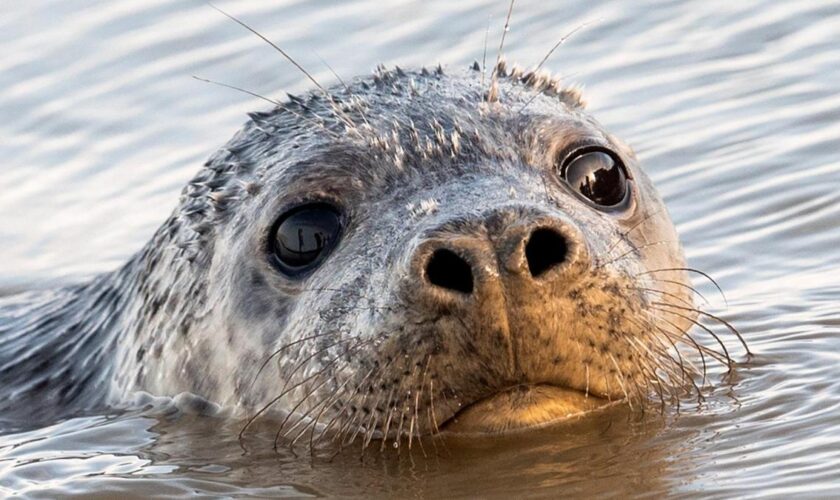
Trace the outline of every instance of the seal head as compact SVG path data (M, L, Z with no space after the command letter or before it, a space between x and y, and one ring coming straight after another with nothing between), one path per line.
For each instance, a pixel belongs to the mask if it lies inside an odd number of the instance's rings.
M179 206L146 247L128 265L106 279L121 298L109 310L108 343L115 350L99 378L108 381L107 401L116 403L137 389L167 396L190 391L254 417L278 412L285 417L278 436L298 436L306 430L372 439L429 434L447 426L457 432L494 432L543 424L620 399L637 406L654 396L664 400L685 387L686 366L674 358L671 348L684 340L692 309L680 244L664 205L630 149L586 114L580 94L548 76L509 68L502 62L487 82L477 70L449 76L441 69L412 71L379 69L373 77L291 99L268 112L257 113L183 190Z
M499 418L477 430L530 425L596 407L599 400L644 400L661 380L665 331L681 334L682 321L653 304L677 300L690 304L682 272L670 272L669 283L653 283L651 271L684 267L680 245L664 206L630 150L585 113L578 93L547 77L499 66L493 88L482 87L479 72L450 76L438 71L379 70L373 78L289 101L270 112L252 115L252 119L184 190L181 205L170 223L176 244L158 252L170 277L181 250L178 274L191 283L166 292L161 310L176 299L182 313L148 316L136 343L122 353L119 393L141 388L156 393L196 392L221 403L249 409L283 410L338 429L360 429L369 436L431 433L470 406ZM509 417L548 408L539 419ZM137 362L139 348L150 355ZM465 411L459 427L468 429ZM527 393L530 398L498 396Z

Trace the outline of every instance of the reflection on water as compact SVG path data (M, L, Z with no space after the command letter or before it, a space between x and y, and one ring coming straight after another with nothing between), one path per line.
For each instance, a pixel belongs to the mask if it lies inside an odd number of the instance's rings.
M181 412L173 403L160 403L146 413L78 418L41 429L0 435L0 492L36 494L135 493L289 496L375 493L398 496L603 494L610 495L704 492L725 496L814 492L826 495L839 488L836 471L840 465L840 252L840 165L836 159L840 135L840 4L825 2L597 2L519 0L506 44L509 59L534 65L562 35L582 23L596 20L560 47L547 66L585 85L592 112L612 131L633 144L669 205L693 266L711 272L726 291L728 308L700 281L712 309L740 327L757 356L699 405L647 416L614 409L554 429L495 440L449 440L364 456L350 449L331 460L310 460L272 449L273 430L257 429L248 437L244 456L236 437L241 423ZM0 180L0 294L74 281L114 268L139 247L173 207L182 184L244 121L244 112L265 107L258 99L197 82L190 75L212 78L272 96L309 87L304 78L257 40L199 1L44 1L9 3L0 17L0 154L3 159ZM322 81L335 79L319 57L344 76L363 73L379 62L409 66L442 63L459 68L481 57L488 16L497 41L507 2L376 2L359 0L330 6L323 2L237 2L228 7L299 58Z

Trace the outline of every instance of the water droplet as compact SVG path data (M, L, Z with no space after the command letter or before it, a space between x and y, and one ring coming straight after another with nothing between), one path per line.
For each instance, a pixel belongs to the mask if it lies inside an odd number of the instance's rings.
M398 441L394 441L393 444L393 446L395 449L399 447L399 445Z

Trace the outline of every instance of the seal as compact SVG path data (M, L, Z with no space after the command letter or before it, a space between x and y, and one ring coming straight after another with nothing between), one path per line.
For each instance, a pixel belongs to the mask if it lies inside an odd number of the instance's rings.
M703 356L729 362L728 354L697 342L687 332L697 316L680 242L664 205L631 149L587 115L581 93L542 71L526 71L499 61L488 78L477 63L465 72L449 74L440 68L412 70L378 68L374 75L279 102L269 111L252 113L248 122L183 188L177 208L142 249L121 268L81 285L6 298L0 306L0 412L5 418L56 419L125 403L138 390L167 397L189 392L223 406L253 422L261 418L282 418L277 440L336 435L345 441L414 438L442 431L494 433L551 423L617 401L635 407L678 400L704 371L678 348L688 347Z

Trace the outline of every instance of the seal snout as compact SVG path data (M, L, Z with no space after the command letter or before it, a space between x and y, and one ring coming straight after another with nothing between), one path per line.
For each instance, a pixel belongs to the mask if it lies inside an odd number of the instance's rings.
M501 235L463 234L432 238L421 244L415 253L415 272L420 274L422 287L440 297L440 292L463 297L475 294L482 294L499 280L522 279L537 281L547 279L569 263L580 258L577 251L579 234L565 223L548 222L543 219L527 223L512 224L504 228Z

